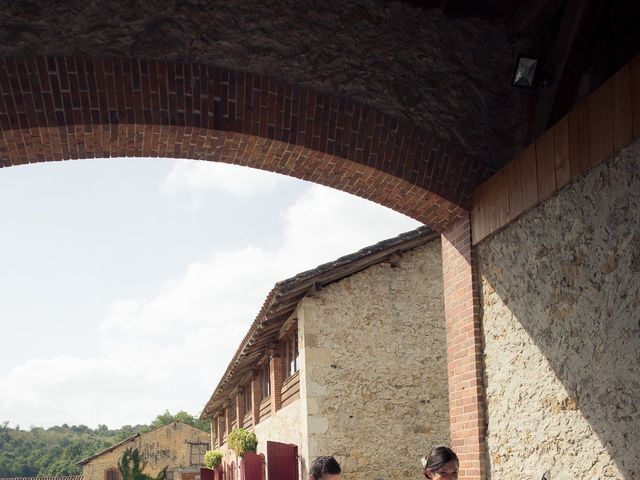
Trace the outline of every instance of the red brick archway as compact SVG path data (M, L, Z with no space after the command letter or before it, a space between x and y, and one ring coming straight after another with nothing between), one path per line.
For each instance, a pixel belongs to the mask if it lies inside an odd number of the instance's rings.
M56 160L116 157L164 157L219 161L269 170L336 188L371 200L413 217L445 235L443 265L445 272L445 299L449 341L472 332L469 347L456 354L466 361L460 374L450 358L449 383L452 403L473 400L473 410L462 423L456 421L455 410L451 411L454 443L461 437L463 444L460 448L463 478L481 479L483 455L481 368L477 364L478 337L476 305L469 258L470 233L468 215L471 193L492 173L486 165L449 142L377 110L350 101L258 75L197 64L181 64L141 59L96 59L61 57L14 58L0 57L0 167ZM473 392L467 386L469 373L474 375Z
M0 166L6 166L54 160L131 156L184 158L227 162L281 173L339 189L369 199L412 217L440 231L465 215L471 192L490 173L486 166L449 143L378 111L346 100L256 75L196 64L182 64L134 59L100 59L40 57L27 59L0 58Z

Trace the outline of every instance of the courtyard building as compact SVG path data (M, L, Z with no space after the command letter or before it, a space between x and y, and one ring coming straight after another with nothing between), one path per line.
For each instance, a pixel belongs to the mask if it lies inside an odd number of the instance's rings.
M144 473L155 477L166 467L167 480L200 480L200 469L204 464L204 454L210 447L210 437L208 433L181 422L174 422L149 432L137 433L106 449L80 461L77 465L82 466L83 480L121 480L118 463L127 449L138 449L144 466Z
M420 457L433 444L449 443L445 334L440 237L423 227L275 284L201 416L212 421L213 445L224 453L223 469L227 478L239 478L242 461L228 448L227 435L237 427L254 431L258 440L258 454L264 455L268 480L306 480L308 464L319 455L334 455L349 478L356 480L410 478L420 471Z

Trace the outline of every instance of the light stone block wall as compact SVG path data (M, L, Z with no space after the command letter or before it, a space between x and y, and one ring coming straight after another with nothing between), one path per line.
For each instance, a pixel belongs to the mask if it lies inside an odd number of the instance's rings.
M433 444L449 443L446 352L440 240L436 240L403 255L397 267L384 262L326 287L303 300L298 309L302 367L301 392L305 403L308 435L307 463L318 455L335 455L340 462L347 480L421 478L420 458Z
M144 472L153 476L157 475L163 468L168 467L169 472L179 469L185 469L190 467L190 447L188 442L210 443L210 433L199 430L185 424L179 423L173 423L144 434L127 442L111 451L99 456L83 466L83 475L85 480L105 480L105 471L111 468L118 468L118 463L127 448L138 448L145 465ZM177 473L175 479L179 480Z
M541 479L546 471L552 480L597 479L640 480L640 144L635 143L574 181L557 194L478 246L479 268L482 279L482 294L490 474L493 479Z
M267 447L266 440L282 443L298 445L298 454L304 458L306 454L306 443L304 433L306 429L303 421L301 400L297 400L286 406L277 412L275 416L270 417L256 425L255 430L256 435L259 441L258 446L257 453L267 455Z
M279 410L275 414L260 422L256 426L248 429L255 433L258 440L257 453L262 454L267 458L267 441L277 442L297 445L299 455L304 459L306 454L306 423L302 414L302 401L299 399ZM224 454L223 462L227 469L233 468L236 474L235 478L240 479L240 465L241 459L225 444L218 449ZM303 462L300 466L300 470L306 475L305 466ZM307 478L303 474L302 478Z

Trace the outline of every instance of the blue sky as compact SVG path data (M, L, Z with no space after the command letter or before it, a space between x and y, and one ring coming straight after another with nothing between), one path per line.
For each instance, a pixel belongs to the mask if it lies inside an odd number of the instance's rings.
M197 415L204 405L268 291L276 281L417 226L416 222L379 205L327 188L267 172L216 163L165 159L106 159L37 164L0 169L0 315L2 346L0 353L0 420L13 424L47 426L61 423L116 426L146 422L165 410L185 409Z

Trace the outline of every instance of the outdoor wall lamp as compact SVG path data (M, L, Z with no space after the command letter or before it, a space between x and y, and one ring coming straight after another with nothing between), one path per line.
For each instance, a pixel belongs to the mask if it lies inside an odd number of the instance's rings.
M539 74L539 59L531 56L519 55L517 60L515 69L512 80L512 86L527 88L533 88Z

